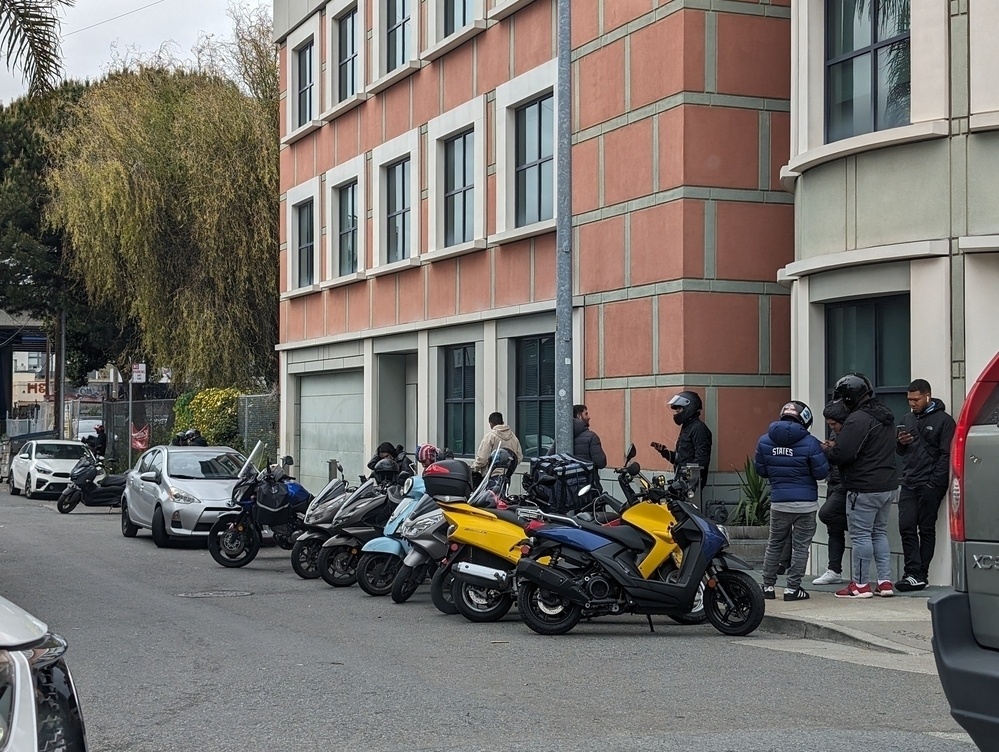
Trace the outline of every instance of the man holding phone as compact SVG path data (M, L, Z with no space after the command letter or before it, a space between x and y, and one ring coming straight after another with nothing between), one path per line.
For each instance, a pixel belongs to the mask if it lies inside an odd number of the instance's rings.
M907 388L907 399L911 412L905 415L897 430L896 453L904 458L899 505L899 530L903 549L905 575L894 585L900 592L923 590L928 585L928 572L935 548L935 531L940 504L947 491L949 481L950 449L955 429L955 422L945 409L945 404L939 399L932 397L930 384L925 379L915 379Z

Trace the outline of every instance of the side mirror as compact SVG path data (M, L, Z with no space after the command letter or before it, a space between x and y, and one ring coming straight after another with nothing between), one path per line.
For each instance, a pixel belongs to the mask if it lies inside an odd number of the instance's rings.
M637 455L637 450L634 443L631 443L627 451L625 459L625 466Z
M294 466L294 459L290 456L286 456L282 458L281 463L284 466L289 467Z
M546 486L553 486L557 483L557 479L553 476L549 475L543 475L538 479L539 484Z
M153 471L148 471L140 474L139 479L144 482L158 483L160 479L159 474Z
M589 484L585 485L579 490L578 495L579 497L583 497L587 495L591 490L592 486Z

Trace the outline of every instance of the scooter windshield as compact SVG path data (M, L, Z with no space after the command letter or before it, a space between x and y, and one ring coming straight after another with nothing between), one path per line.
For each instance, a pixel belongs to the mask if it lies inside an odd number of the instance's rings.
M238 478L243 479L248 479L252 469L252 474L256 475L262 464L263 460L263 454L265 447L262 441L258 440L254 448L243 465L238 474Z

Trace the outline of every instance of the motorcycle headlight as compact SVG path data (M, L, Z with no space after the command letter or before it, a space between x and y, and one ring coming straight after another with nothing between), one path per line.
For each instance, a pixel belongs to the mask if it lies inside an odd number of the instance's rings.
M51 475L53 472L53 470L47 466L39 464L35 466L36 472L42 474Z
M407 522L401 532L401 534L407 537L411 537L419 535L434 526L438 524L443 516L442 512L441 514L432 514L414 521Z
M727 544L731 543L730 535L727 530L727 528L723 525L716 525L724 537Z
M307 512L305 520L307 524L315 524L320 521L329 516L338 499L333 499L321 503L310 508Z
M174 501L181 504L187 504L200 503L200 500L196 497L184 491L174 487L170 487L170 494Z

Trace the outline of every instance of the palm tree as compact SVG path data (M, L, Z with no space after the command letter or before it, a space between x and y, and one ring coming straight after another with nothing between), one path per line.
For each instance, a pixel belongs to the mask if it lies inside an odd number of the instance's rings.
M28 82L31 94L51 90L61 75L60 44L59 30L60 22L57 12L57 6L71 6L76 0L0 0L0 55L5 56L8 69L20 69Z

